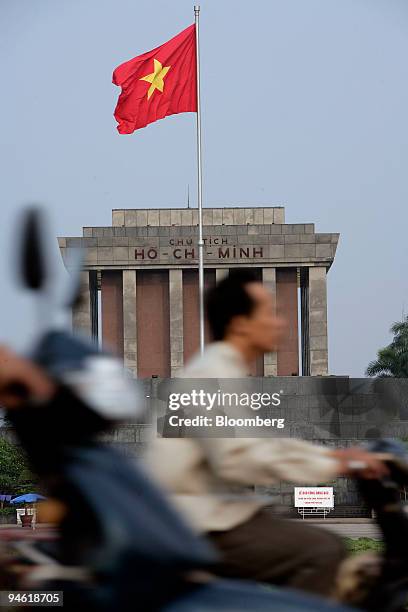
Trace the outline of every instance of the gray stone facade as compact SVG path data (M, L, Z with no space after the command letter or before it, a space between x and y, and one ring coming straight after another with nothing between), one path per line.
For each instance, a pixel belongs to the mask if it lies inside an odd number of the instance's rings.
M97 277L104 271L117 270L123 275L123 354L126 367L137 376L137 343L135 313L128 305L136 303L137 285L137 270L169 270L170 336L171 375L176 375L183 365L183 352L182 271L198 268L198 239L197 213L196 209L168 209L112 210L112 227L83 227L83 237L59 237L59 244L64 263L69 271L72 252L80 247L86 251L82 285L83 300L73 314L73 327L87 333L98 328L95 311L88 304L96 301L92 291L97 291L97 283L90 283L86 273L93 273ZM203 212L204 228L204 265L207 270L215 270L216 279L220 280L231 269L238 267L254 267L260 270L263 281L275 292L276 286L276 271L280 268L289 268L298 272L298 285L302 291L302 375L328 375L326 275L334 260L339 237L338 233L316 233L314 223L286 224L284 207L206 208ZM269 377L277 374L276 355L270 354L264 358L264 374Z
M205 209L204 214L205 263L208 268L227 268L233 266L289 266L303 265L330 268L335 255L339 234L315 234L314 224L284 224L284 208L237 209ZM113 211L113 225L109 227L84 227L82 238L67 237L59 239L61 253L68 268L71 249L81 247L86 249L85 269L136 269L140 267L159 267L168 269L175 266L179 268L197 265L198 259L197 241L198 227L195 222L196 210L181 209L139 210ZM213 221L219 217L223 222L214 226ZM255 223L247 220L255 218L264 223ZM126 218L125 226L118 223ZM188 219L193 219L193 223L187 224ZM276 218L280 221L265 221ZM168 224L169 218L175 223ZM146 219L151 223L143 224Z

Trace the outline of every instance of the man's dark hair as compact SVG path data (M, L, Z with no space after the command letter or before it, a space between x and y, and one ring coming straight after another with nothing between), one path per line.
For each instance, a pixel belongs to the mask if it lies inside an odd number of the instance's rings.
M259 278L251 271L246 269L231 270L228 275L215 286L208 290L206 297L206 313L212 337L215 341L223 340L226 334L228 325L235 316L249 316L254 309L255 303L249 294L246 287L250 283L259 282Z

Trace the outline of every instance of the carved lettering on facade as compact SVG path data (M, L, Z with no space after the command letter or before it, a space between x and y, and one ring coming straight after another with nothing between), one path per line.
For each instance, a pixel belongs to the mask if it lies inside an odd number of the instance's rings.
M172 238L168 241L170 246L190 246L195 243L196 239L191 237L185 238ZM224 245L228 244L228 237L204 237L203 239L204 245L208 246L217 245Z
M254 246L242 246L233 245L229 246L219 246L217 250L204 250L204 257L208 259L248 259L258 259L264 257L264 247ZM176 260L196 260L198 257L198 251L196 247L178 246L167 253L162 252L161 256L169 259L173 258ZM157 248L151 247L135 248L135 259L144 261L149 260L156 260L159 256L159 252Z

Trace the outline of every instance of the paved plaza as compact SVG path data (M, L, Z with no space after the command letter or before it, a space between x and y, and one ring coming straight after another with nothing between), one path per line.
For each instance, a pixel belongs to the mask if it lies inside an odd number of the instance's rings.
M329 519L323 520L309 519L305 519L305 522L327 529L343 537L351 538L355 539L364 537L376 539L381 539L381 534L374 520L370 519Z

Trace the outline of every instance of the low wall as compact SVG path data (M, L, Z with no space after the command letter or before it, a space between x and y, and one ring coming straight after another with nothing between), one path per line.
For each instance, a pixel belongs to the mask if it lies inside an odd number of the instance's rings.
M273 377L269 378L250 378L252 389L261 389L267 393L281 392L281 406L273 409L274 415L284 417L286 424L282 437L293 437L332 447L349 446L380 437L408 439L408 381L404 379L350 379L346 377ZM137 381L142 387L144 398L144 422L127 422L102 435L101 440L122 450L126 455L140 457L152 436L156 435L156 426L153 416L158 405L165 403L167 394L174 380L154 378ZM335 499L335 509L331 516L369 516L369 511L364 505L354 481L346 478L338 478L328 483L319 483L334 487ZM270 487L253 487L257 493L268 496L274 509L288 516L297 516L293 506L294 484L281 483ZM14 433L10 427L1 427L0 435L14 442Z

